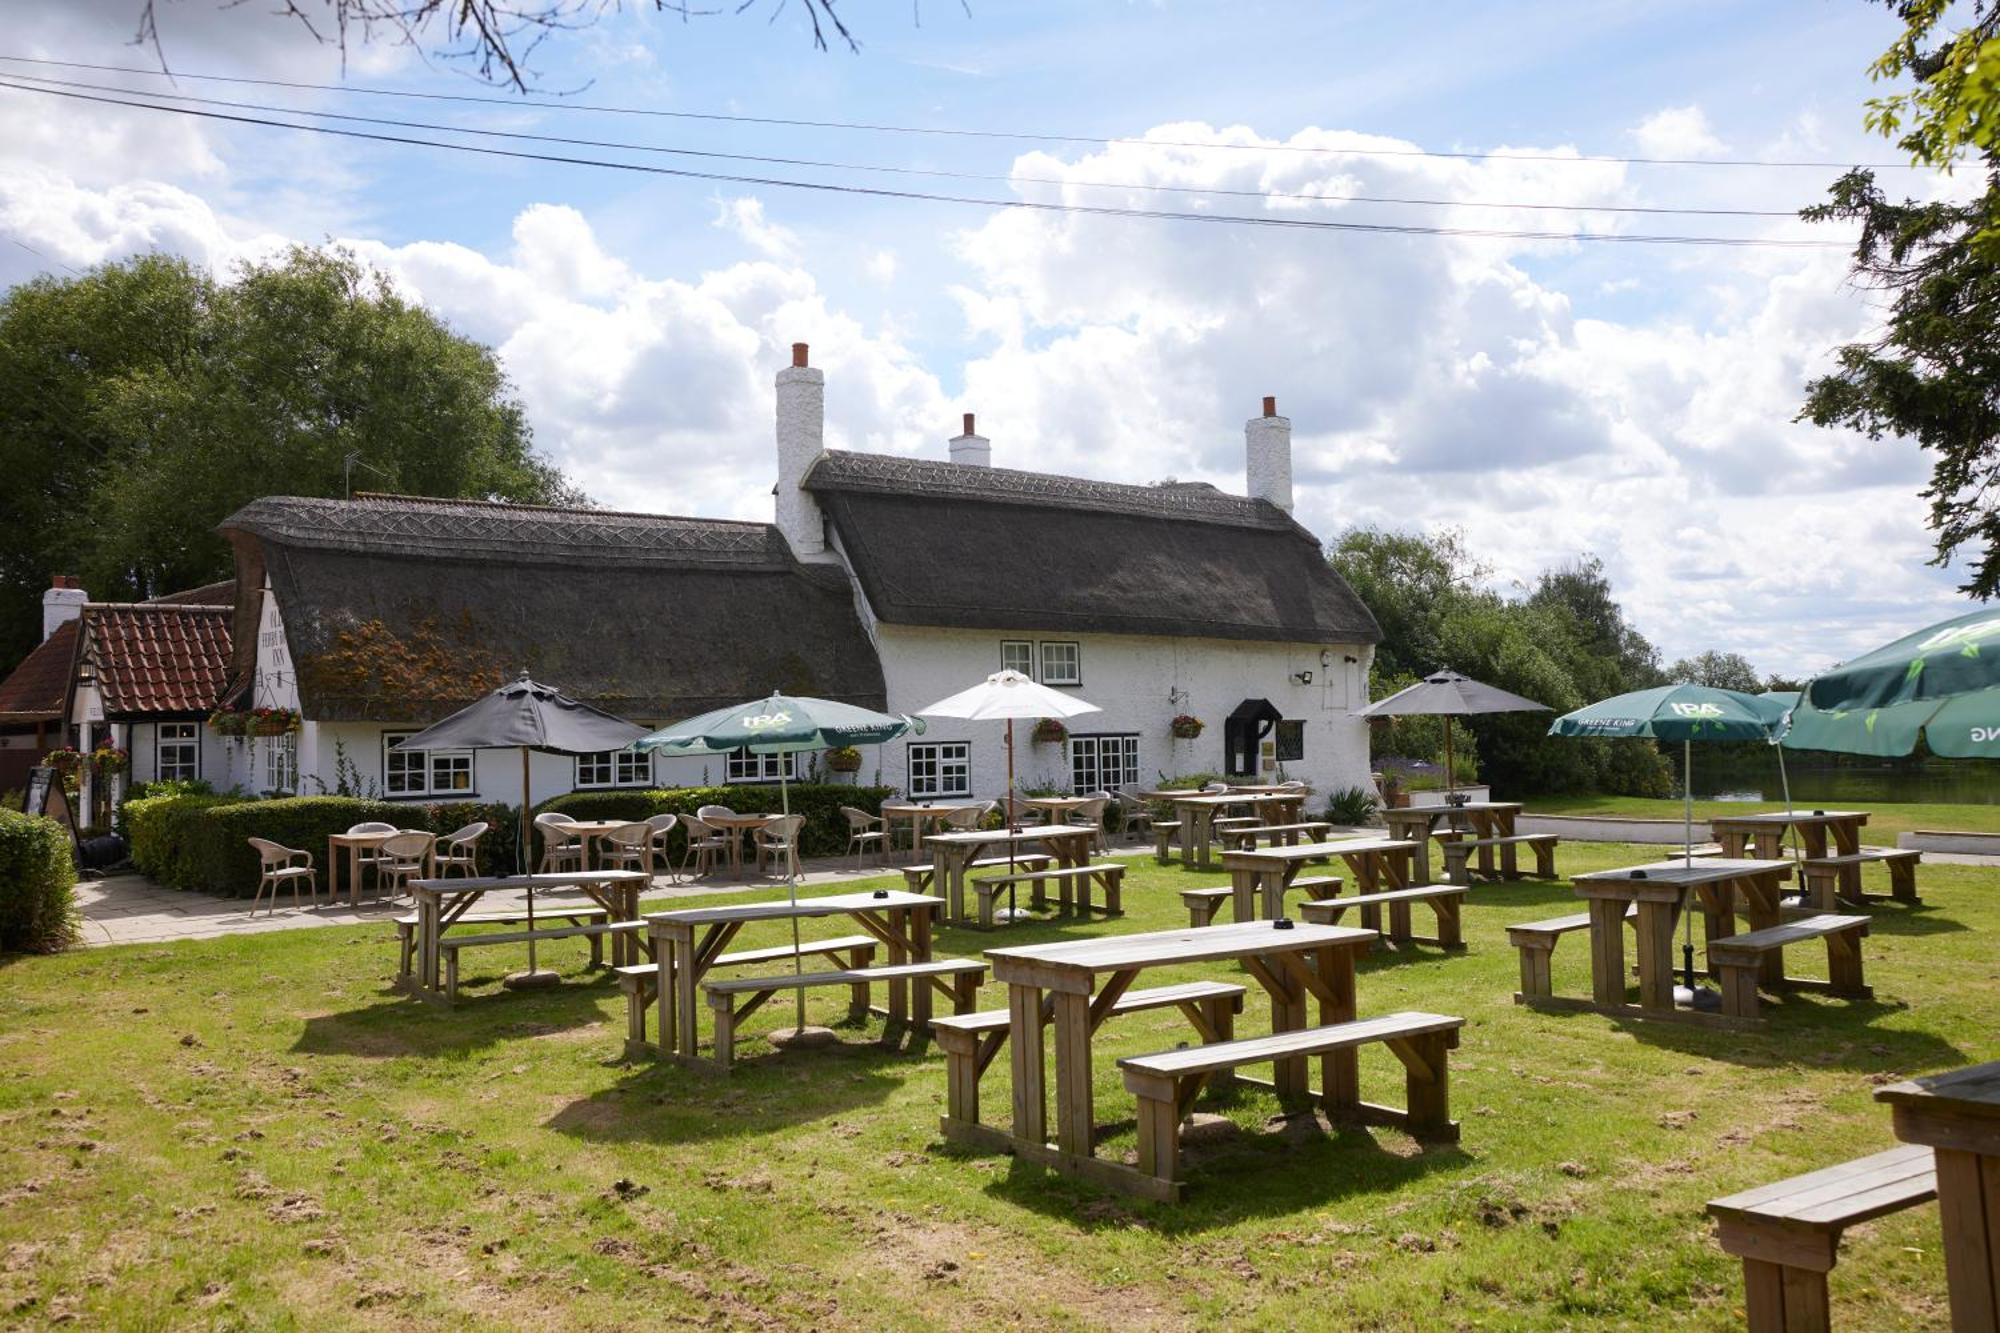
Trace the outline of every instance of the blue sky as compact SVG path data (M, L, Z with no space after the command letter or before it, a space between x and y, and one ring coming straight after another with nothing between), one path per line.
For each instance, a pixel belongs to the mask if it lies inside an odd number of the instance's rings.
M1461 527L1504 585L1587 550L1601 555L1642 628L1671 654L1734 647L1768 669L1809 670L1955 608L1950 573L1923 568L1922 455L1793 424L1803 382L1874 319L1833 250L1753 250L1272 232L1137 220L1064 218L630 175L322 139L5 94L12 133L0 152L0 234L36 250L0 246L0 281L164 247L224 269L292 241L349 243L458 326L496 346L521 389L540 442L607 504L759 517L769 505L769 380L790 340L808 339L829 374L830 431L837 445L939 455L962 410L979 411L1001 463L1145 482L1169 474L1241 488L1241 423L1273 392L1298 432L1299 517L1327 537L1349 523ZM1713 165L1720 158L1893 161L1860 127L1867 66L1894 29L1886 10L1861 2L1428 6L1009 3L850 6L863 51L813 52L795 3L690 21L627 10L538 51L536 96L641 108L1143 139L1145 146L851 132L181 83L190 94L690 149L1061 180L1046 186L749 166L749 174L871 181L943 192L1461 226L1839 239L1790 220L1491 210L1494 201L1790 210L1819 196L1835 171ZM485 92L449 66L385 45L338 56L262 8L180 0L162 7L167 54L179 69L426 92ZM67 59L145 64L129 41L137 0L93 0L20 23L0 50ZM1346 154L1358 148L1706 158L1702 167ZM1282 201L1304 192L1397 194L1459 201L1453 208ZM1954 186L1898 170L1888 177L1918 194ZM141 89L162 81L73 74Z

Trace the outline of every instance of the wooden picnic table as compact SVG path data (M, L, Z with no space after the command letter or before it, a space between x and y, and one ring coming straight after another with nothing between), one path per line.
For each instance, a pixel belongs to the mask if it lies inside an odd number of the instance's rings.
M1033 848L1047 852L1061 869L1089 864L1094 833L1087 827L1055 824L1008 830L965 830L931 835L924 841L933 854L932 891L947 902L947 920L957 923L973 921L965 912L965 879L970 863L991 849L997 854L1010 847L1017 851Z
M1051 824L1063 825L1070 814L1082 808L1094 798L1079 796L1031 796L1019 798L1019 804L1043 811Z
M1338 857L1348 866L1359 894L1411 887L1411 862L1420 843L1390 838L1354 838L1224 853L1222 864L1231 874L1232 902L1236 921L1271 920L1283 915L1284 894L1308 862Z
M968 1145L999 1150L1124 1191L1164 1198L1160 1179L1094 1155L1092 1036L1139 973L1149 968L1237 960L1271 996L1273 1033L1307 1028L1307 1001L1317 999L1320 1025L1355 1018L1355 959L1376 940L1376 931L1301 923L1280 931L1267 921L1229 924L985 951L995 979L1008 986L1010 1019L1008 1041L1012 1072L1013 1120L1009 1132L978 1123L946 1124L947 1134ZM1331 1117L1362 1115L1356 1057L1352 1050L1323 1056L1322 1098ZM1311 1096L1305 1056L1276 1062L1272 1087L1287 1099ZM1056 1138L1048 1143L1043 1016L1050 1011L1055 1052Z
M613 870L464 878L429 878L412 880L409 885L417 911L417 969L406 984L424 999L444 999L440 983L441 941L443 934L486 893L502 890L578 889L606 911L610 923L638 921L640 892L651 882L643 872ZM628 932L611 934L611 957L615 966L635 961L638 951L651 948ZM559 905L550 914L561 915Z
M726 833L732 879L742 879L742 842L744 834L760 830L783 817L778 813L765 813L755 814L738 813L726 815L699 816L704 824ZM758 868L762 869L763 855L760 847L757 858Z
M1956 1333L1990 1333L2000 1327L2000 1060L1898 1083L1878 1090L1876 1098L1892 1107L1894 1133L1903 1141L1933 1148L1952 1330Z
M361 882L362 852L378 849L384 841L406 832L427 832L423 830L395 830L388 832L366 833L335 833L328 836L327 871L329 898L337 897L339 881L339 852L344 848L348 853L348 888L350 905L358 904ZM433 834L431 844L424 856L426 875L435 871L436 839Z
M701 980L745 924L762 921L808 920L845 915L885 946L889 966L931 961L932 918L941 904L939 898L899 890L877 890L802 899L672 910L646 916L652 955L659 968L656 996L659 1008L658 1039L661 1053L699 1059L699 1000ZM889 1004L884 1016L893 1024L907 1021L925 1027L931 1016L930 984L896 980L888 982Z
M948 800L884 802L880 808L880 813L885 822L885 836L889 847L893 849L895 828L897 821L907 822L910 827L911 864L918 863L929 825L936 825L940 830L952 816L963 810L980 808L987 803L968 799Z
M1787 860L1718 857L1670 860L1576 876L1571 882L1576 893L1588 901L1593 997L1590 1002L1559 997L1538 1002L1556 1007L1583 1008L1620 1015L1727 1023L1724 1014L1675 1009L1672 946L1681 914L1697 900L1704 914L1707 943L1735 933L1734 917L1740 911L1755 931L1781 923L1780 888L1793 869ZM1640 999L1637 1007L1626 1002L1625 930L1626 910L1635 906ZM1764 960L1764 977L1775 981L1783 976L1782 951L1774 950Z
M1712 817L1709 822L1712 837L1720 846L1724 857L1739 858L1748 855L1763 859L1783 858L1782 839L1787 828L1795 829L1808 859L1827 857L1830 838L1836 855L1851 855L1859 852L1861 831L1870 817L1866 811L1800 811ZM1851 902L1860 902L1862 889L1861 864L1843 865L1837 871L1839 897Z
M1459 805L1411 806L1386 809L1381 812L1390 837L1415 841L1417 848L1414 859L1415 883L1433 884L1430 861L1430 838L1462 836L1467 833L1478 839L1515 836L1517 818L1524 807L1520 802L1468 801ZM1478 850L1478 870L1489 877L1494 871L1492 847ZM1439 820L1445 820L1444 831L1438 831Z
M1262 793L1181 793L1171 798L1179 822L1178 839L1183 866L1213 870L1213 820L1227 808L1250 806L1264 823L1293 824L1302 822L1306 793L1292 789Z

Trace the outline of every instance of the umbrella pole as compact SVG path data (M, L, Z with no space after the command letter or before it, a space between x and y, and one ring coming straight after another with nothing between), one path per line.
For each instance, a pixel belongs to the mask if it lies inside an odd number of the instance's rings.
M1450 798L1455 788L1455 772L1453 762L1452 727L1452 718L1448 713L1444 718L1444 756L1447 781L1446 794L1446 805L1450 805Z
M1013 836L1018 830L1016 819L1017 807L1015 794L1014 745L1014 721L1010 716L1006 724L1007 770L1008 777L1007 794L1007 816L1009 875L1015 873L1015 842Z
M1803 855L1797 828L1788 822L1787 831L1791 839L1795 863L1796 883L1803 899L1805 888L1803 874ZM1782 745L1778 743L1777 748L1782 792L1789 821L1796 817L1791 796Z
M529 835L530 767L531 751L522 747L522 778L520 822L522 843L520 855L520 864L524 873L529 872L531 845ZM538 970L534 915L534 886L530 880L527 890L527 920L529 955L528 972L532 975Z
M787 828L789 846L786 852L786 873L790 904L795 910L797 902L796 868L797 848L801 835L789 827L788 752L780 751L779 758L781 793L781 809ZM805 1025L804 987L795 987L795 1035L803 1037ZM795 977L802 975L802 957L800 953L799 920L794 910L791 916Z
M1691 739L1684 738L1683 746L1684 756L1683 787L1684 791L1684 866L1691 868L1692 850ZM1684 918L1683 977L1685 988L1689 991L1691 1001L1695 990L1694 949L1692 942L1692 905L1684 901L1682 908Z

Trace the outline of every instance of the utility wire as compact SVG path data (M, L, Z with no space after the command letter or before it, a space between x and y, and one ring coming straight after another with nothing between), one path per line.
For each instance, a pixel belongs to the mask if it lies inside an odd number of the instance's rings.
M1 54L0 61L131 75L385 97L699 121L926 136L1095 145L1110 144L1214 150L1369 156L1397 156L1470 160L1512 160L1664 166L1830 169L1923 170L1922 166L1908 162L1855 163L1837 161L1651 157L1502 151L1464 151L1281 144L1243 144L1021 131L990 130L761 116L463 94L412 91L241 76L202 74Z
M281 105L160 92L31 75L6 75L38 85L137 96L156 100L491 138L760 164L1002 183L1301 201L1621 214L1796 218L1799 210L1581 204L1464 200L1100 181L970 172L736 153L395 119Z
M1487 229L1163 210L943 194L870 186L724 173L441 141L408 136L274 120L263 117L174 106L93 93L0 80L0 87L34 94L224 122L286 129L333 137L416 146L496 158L561 164L667 177L865 197L958 204L983 208L1272 228L1308 232L1338 232L1499 239L1798 249L1845 248L1845 242L1796 239Z

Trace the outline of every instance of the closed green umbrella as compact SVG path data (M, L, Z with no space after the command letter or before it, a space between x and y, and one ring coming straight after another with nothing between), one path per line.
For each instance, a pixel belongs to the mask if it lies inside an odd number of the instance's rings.
M910 732L923 733L923 721L818 698L784 696L774 692L770 697L714 710L639 738L634 747L643 752L657 749L680 754L745 752L780 756L781 812L789 819L789 776L783 758L800 752L882 743ZM802 971L797 916L792 917L795 975ZM797 887L790 856L786 857L786 878L792 904L797 903ZM797 991L797 1034L805 1033L803 989Z
M1812 680L1782 741L1787 748L1894 757L1912 754L1921 736L1933 754L1955 758L2000 757L2000 610L1986 609L1955 617L1897 639Z

